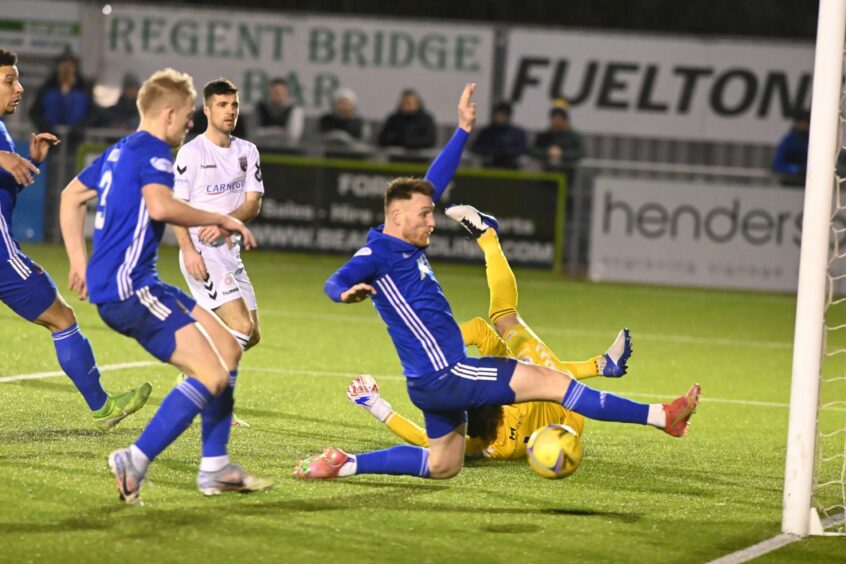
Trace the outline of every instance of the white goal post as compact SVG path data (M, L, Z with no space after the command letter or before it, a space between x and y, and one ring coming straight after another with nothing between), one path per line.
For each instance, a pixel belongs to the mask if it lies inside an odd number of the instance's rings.
M826 293L830 235L832 228L832 204L837 153L843 143L840 138L841 110L841 88L844 54L844 31L846 27L846 0L820 0L814 69L812 107L807 177L806 181L792 369L791 389L782 519L782 532L803 536L813 533L823 533L819 518L812 502L821 369L824 347Z

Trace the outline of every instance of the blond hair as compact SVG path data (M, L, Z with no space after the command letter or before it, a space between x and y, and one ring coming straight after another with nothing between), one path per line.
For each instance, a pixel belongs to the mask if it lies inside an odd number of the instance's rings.
M196 92L191 75L170 68L166 68L155 72L142 84L137 97L137 107L142 118L168 107L180 107L189 98L192 103L196 96Z

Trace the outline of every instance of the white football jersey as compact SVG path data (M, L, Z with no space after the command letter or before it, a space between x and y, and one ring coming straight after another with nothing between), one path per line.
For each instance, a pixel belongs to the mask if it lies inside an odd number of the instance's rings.
M209 211L227 214L232 212L244 203L246 191L264 193L263 181L258 150L253 143L232 136L230 146L226 148L220 147L211 142L205 135L201 134L181 147L177 155L173 170L175 175L174 196L189 202L194 206ZM193 241L197 244L196 232L199 228L189 228Z

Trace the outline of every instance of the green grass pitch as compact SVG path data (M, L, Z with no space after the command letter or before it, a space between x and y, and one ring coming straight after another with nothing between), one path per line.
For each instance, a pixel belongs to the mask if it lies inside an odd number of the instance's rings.
M470 462L457 478L447 481L370 476L314 484L289 477L297 459L332 444L353 452L389 447L399 440L368 414L345 401L344 387L357 373L373 373L393 407L420 423L423 419L407 398L396 354L371 304L337 305L322 295L322 283L345 259L253 251L245 258L259 298L263 343L245 355L238 382L236 413L251 426L232 429L232 457L254 473L275 478L275 488L263 494L201 497L194 484L199 457L199 426L197 422L152 465L141 508L120 504L105 460L110 450L131 444L174 382L176 370L161 364L103 373L106 389L116 392L149 379L155 386L149 406L108 434L95 431L82 399L64 376L0 383L0 562L233 562L277 562L331 558L354 562L503 562L570 561L705 562L779 534L795 301L791 296L645 287L574 282L546 272L517 270L522 315L561 358L585 358L605 350L621 326L631 327L635 350L627 377L619 380L592 379L587 383L643 401L668 400L700 381L704 398L686 439L675 440L652 428L588 421L584 435L585 459L573 477L558 481L545 480L532 473L525 461ZM66 261L61 247L31 245L24 250L46 267L73 306L102 366L152 360L137 344L107 329L91 305L74 301L65 289ZM59 370L47 331L22 321L4 307L0 309L0 378ZM459 320L487 313L487 291L482 266L433 265ZM842 539L821 538L802 541L763 557L764 561L834 561L846 554ZM162 249L159 265L164 280L182 283L173 249Z

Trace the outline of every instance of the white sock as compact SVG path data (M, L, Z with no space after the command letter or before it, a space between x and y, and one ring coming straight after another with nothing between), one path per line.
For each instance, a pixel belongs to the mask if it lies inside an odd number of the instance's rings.
M231 328L228 328L229 331L238 342L243 352L245 350L250 339L249 335L246 335Z
M339 471L338 477L346 477L351 476L356 474L357 468L357 460L355 456L350 456L348 461L344 463L344 464Z
M150 462L149 458L136 446L134 444L129 447L130 454L130 458L133 465L140 471L145 473Z
M647 420L647 424L662 429L666 427L666 415L663 404L650 404Z
M200 472L216 472L220 470L230 463L229 455L221 455L223 456L206 457L202 457L200 467Z

